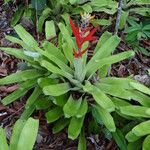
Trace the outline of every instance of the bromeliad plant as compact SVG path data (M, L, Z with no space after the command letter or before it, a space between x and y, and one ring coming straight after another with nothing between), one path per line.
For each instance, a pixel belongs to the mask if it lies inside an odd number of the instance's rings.
M86 122L86 118L91 115L97 122L102 124L111 132L116 132L116 126L112 114L115 112L123 116L124 114L120 111L120 107L133 99L138 104L144 107L150 107L150 98L140 90L137 84L142 85L130 78L124 78L108 77L107 73L111 65L120 61L134 56L134 51L126 51L118 54L112 55L113 52L116 48L120 41L119 37L108 32L104 33L99 40L93 52L92 58L88 61L88 50L90 47L90 42L98 39L94 35L98 27L96 28L89 26L88 22L90 18L83 16L81 26L76 27L71 18L69 20L74 37L70 36L73 34L69 32L64 24L60 23L58 24L60 31L57 47L48 41L46 40L39 44L36 41L22 26L18 25L14 28L21 39L9 36L5 37L13 42L21 45L22 49L0 47L1 50L9 54L26 61L28 65L27 69L10 75L1 79L0 80L0 85L4 85L15 83L19 83L19 88L14 92L9 95L2 100L3 105L7 105L24 95L30 90L31 94L26 103L25 110L21 117L23 119L27 119L35 110L44 109L46 112L46 116L48 123L54 123L53 133L56 133L68 126L68 137L73 140L77 138L80 134L78 149L86 149L86 145L84 133L84 122ZM46 34L48 34L49 30L46 30Z

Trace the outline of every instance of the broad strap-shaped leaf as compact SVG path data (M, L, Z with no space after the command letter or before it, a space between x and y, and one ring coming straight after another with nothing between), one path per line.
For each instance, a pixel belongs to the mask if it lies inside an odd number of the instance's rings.
M63 116L63 111L61 107L55 107L53 108L49 111L46 113L47 122L50 123L51 123L59 119L59 118Z
M148 135L144 140L142 148L142 150L149 150L150 146L150 135Z
M96 102L104 109L108 110L110 112L115 110L115 106L111 100L106 94L96 87L92 85L89 83L87 83L83 88L85 92L90 92L88 93L92 94L93 97Z
M45 67L45 68L51 72L56 74L59 75L63 76L69 79L73 77L72 75L68 73L63 70L62 70L56 66L49 62L44 60L41 60L40 64L41 62L41 66Z
M18 143L20 136L20 134L26 122L25 120L20 119L18 120L17 120L13 128L12 137L11 135L10 144L10 150L17 150Z
M82 129L81 133L80 133L78 145L78 150L86 150L86 141L84 129Z
M33 58L28 56L24 54L23 49L9 48L4 47L0 47L0 51L1 50L8 54L16 57L17 58L22 59L26 61L31 63L35 63Z
M110 65L116 63L120 61L134 56L135 53L132 51L125 51L127 52L123 52L115 55L109 56L105 58L101 59L97 59L93 61L91 60L90 62L92 63L88 63L85 69L87 73L88 76L90 76L96 72L97 70L106 65Z
M67 102L64 106L63 109L65 117L68 118L76 115L78 112L81 106L82 102L82 97L79 99L74 99L72 98L74 97L70 96Z
M123 78L111 77L107 77L105 78L100 79L100 82L97 84L95 85L100 85L102 83L111 85L115 85L121 87L125 89L134 89L130 84L130 82L138 82L130 78Z
M20 134L20 136L18 142L17 149L15 150L32 150L35 142L36 140L37 135L38 131L39 121L31 118L29 118L26 122Z
M53 20L49 21L46 21L45 25L45 29L46 39L48 40L56 36L56 34L55 25Z
M121 150L127 150L127 146L125 138L122 132L120 131L122 130L117 129L116 132L114 132L112 133L113 137L115 140L117 144L120 149Z
M120 109L120 107L125 106L130 106L131 104L123 99L120 99L116 97L112 97L111 100L112 100L114 104L117 109Z
M66 103L68 99L68 94L65 94L55 97L52 98L53 103L58 106L63 107Z
M56 46L51 43L47 41L43 41L45 42L42 44L44 50L48 53L52 54L53 55L62 61L66 64L67 64L67 60L61 50L62 49L57 48Z
M80 118L72 117L72 118L69 125L68 130L68 138L73 139L71 140L75 140L79 135L81 131L83 124L84 120L84 116Z
M144 136L150 134L150 120L143 122L133 128L132 131L135 135L141 137L139 136Z
M0 128L0 149L3 150L9 150L9 148L7 142L5 133L4 129Z
M100 121L101 119L103 123L110 132L115 132L116 129L115 124L113 118L109 112L101 107L97 105L95 105L93 109L95 109L97 112L100 118Z
M148 107L139 106L135 106L129 105L131 106L123 106L119 108L121 113L125 115L135 117L139 117L150 118L150 108Z
M16 32L23 41L25 44L34 49L39 46L38 45L38 44L34 38L20 25L16 25L14 28Z
M34 51L34 49L25 43L20 39L12 36L7 35L5 38L10 41L14 43L19 44L23 49L27 50Z
M69 49L69 51L67 51L67 56L69 56L67 58L70 63L72 64L73 62L73 57L74 59L73 54L73 52L74 44L72 40L68 30L67 29L64 24L60 23L58 25L63 37L67 43L68 49L65 50L68 50Z
M70 120L69 119L61 118L63 119L59 119L58 122L57 120L52 130L53 134L55 134L61 131L62 130L69 124Z
M44 75L43 72L33 69L28 69L30 70L21 71L14 73L1 79L0 80L0 85L3 85L15 83L25 81L32 79L34 79Z
M61 69L65 72L67 73L65 74L69 73L67 74L73 74L73 71L70 67L66 66L68 65L63 62L65 61L62 61L55 56L56 55L51 54L48 52L44 51L40 51L41 54L46 57L54 63Z
M21 84L20 83L20 87L12 93L7 96L3 99L2 98L2 103L5 105L7 105L11 103L21 97L25 95L25 93L35 86L36 82L36 80L30 80L25 82Z
M134 88L143 93L150 95L150 89L147 87L139 83L131 82L130 81L130 85Z
M42 92L42 89L41 88L37 86L37 88L36 86L33 92L29 98L28 99L26 103L25 109L26 108L27 109L28 108L35 103L35 102Z
M94 48L94 53L96 53L100 48L100 46L101 48L103 44L107 44L104 42L108 42L107 41L112 35L112 34L106 31L106 32L103 33L98 42L95 49Z
M43 89L43 91L45 95L58 96L62 95L66 93L70 90L70 84L66 82L66 83L55 84L53 85L45 86Z
M134 142L140 139L141 137L136 135L131 131L127 133L126 136L125 136L129 143L130 142Z
M133 142L130 142L127 147L128 149L129 150L141 150L142 148L143 139L142 138ZM137 145L138 145L138 146L137 147Z
M109 38L108 39L106 42L104 37L104 40L101 41L105 41L105 45L103 42L102 44L104 45L100 45L98 50L98 48L97 48L95 53L91 60L88 62L88 66L91 66L94 61L97 60L108 57L108 55L109 57L118 45L120 41L121 40L117 37L119 36L114 35Z
M86 97L85 99L83 99L81 104L76 114L76 117L79 118L83 116L85 116L85 114L86 114L88 110L88 105Z
M55 80L51 78L47 77L42 77L44 78L39 78L38 81L39 86L42 88L49 85L56 84L58 83L57 80Z

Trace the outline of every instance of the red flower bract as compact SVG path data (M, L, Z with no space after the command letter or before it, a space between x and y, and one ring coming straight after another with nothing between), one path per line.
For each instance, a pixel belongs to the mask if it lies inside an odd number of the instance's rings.
M74 48L73 53L74 51L74 57L77 58L82 57L82 55L88 50L88 46L85 50L81 51L81 50L83 43L87 41L93 41L97 39L97 37L95 36L93 36L95 32L96 32L98 27L95 28L91 27L87 27L83 30L80 30L80 28L75 26L75 25L71 18L68 19L70 19L70 23L72 30L73 33L76 39L76 41L78 49L77 52ZM89 32L88 34L86 33Z

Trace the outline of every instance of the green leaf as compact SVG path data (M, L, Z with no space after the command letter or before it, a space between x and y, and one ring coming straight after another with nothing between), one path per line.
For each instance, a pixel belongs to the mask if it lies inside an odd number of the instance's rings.
M148 135L144 140L142 148L142 150L149 150L150 146L150 135Z
M80 134L81 130L84 120L84 116L80 118L72 117L72 118L69 125L68 130L68 138L73 139L71 140L75 140L78 136Z
M41 110L46 109L53 105L53 104L50 99L49 97L39 97L35 104L36 110Z
M56 36L56 33L54 21L53 20L51 21L46 21L45 25L45 29L46 39L48 40Z
M130 13L126 11L122 11L121 15L119 28L121 29L125 28L126 22L129 14Z
M95 26L99 25L103 26L107 26L111 25L111 21L110 20L102 19L95 19L90 22L94 25L93 26L97 27Z
M32 88L33 88L36 83L36 80L30 80L25 82L19 85L21 86L16 90L7 96L3 99L2 100L1 102L5 105L7 105L11 103L21 97L25 95L25 93L31 89Z
M69 48L64 50L68 52L64 52L67 53L68 58L67 56L67 58L72 65L73 61L73 57L74 59L73 54L73 52L74 44L72 40L68 30L66 28L64 24L60 23L58 25L63 37L67 43L67 47Z
M38 22L38 32L41 33L42 33L43 27L44 24L46 19L50 16L51 9L49 8L47 8L43 10L42 15L40 15Z
M16 10L12 17L11 22L11 24L13 27L18 23L22 16L25 9L25 7L23 6L21 6L17 9L19 10Z
M115 110L115 106L109 97L99 89L96 87L92 85L87 83L84 87L84 91L87 92L91 93L94 99L102 108L107 110L110 111L110 112Z
M39 77L43 75L43 73L39 71L34 69L30 69L30 70L21 71L16 73L14 73L1 79L0 80L0 85L3 85L15 83L25 81L32 79L38 78Z
M42 95L42 89L39 87L35 87L35 88L31 95L28 99L25 106L26 109L30 107L31 105L35 104L35 102L40 95L41 93Z
M116 132L112 133L113 135L113 137L115 140L120 149L121 150L127 150L127 146L124 136L121 131L122 130L117 129Z
M76 117L79 118L85 116L86 112L87 114L88 106L87 99L83 99L81 104L76 114Z
M129 142L133 142L137 141L140 137L135 135L132 131L129 132L125 135L127 136L125 136L128 141Z
M23 49L10 48L0 47L0 51L1 50L8 54L16 57L20 59L22 59L30 63L35 64L34 59L33 58L26 55L24 53Z
M3 150L9 150L7 142L5 133L4 129L0 128L0 149Z
M12 137L11 135L10 144L10 150L17 150L17 147L21 132L26 122L27 121L23 120L19 119L20 120L17 120L13 128Z
M37 47L38 47L38 43L37 42L24 28L20 25L16 25L14 28L16 32L23 41L25 44L34 49Z
M99 116L103 123L110 132L115 132L116 130L115 124L113 118L109 112L101 107L97 105L95 105L94 108L94 110L95 108Z
M133 128L132 131L135 135L141 137L139 136L144 136L150 134L150 120L143 122Z
M72 96L70 96L67 102L64 106L63 109L65 117L68 118L76 115L78 112L82 102L82 98L78 99L79 100L74 100Z
M139 83L131 82L130 81L130 85L134 88L143 93L150 95L150 89L143 85Z
M42 66L46 68L46 69L55 74L57 74L65 77L69 79L73 77L72 75L68 73L63 70L62 70L56 66L49 62L44 60L42 60L40 61L41 65Z
M26 122L21 132L18 143L17 148L16 150L32 150L35 142L36 140L37 135L38 131L39 121L31 118L29 118Z
M128 150L141 150L142 149L142 145L143 139L140 139L134 142L129 143L128 146ZM138 146L137 147L137 145L138 145Z
M94 73L99 69L106 65L110 65L118 62L123 60L134 56L136 54L132 51L125 51L127 52L122 52L122 53L110 56L106 58L94 60L93 63L91 60L91 64L87 64L86 68L84 69L87 71L87 75L90 76ZM97 55L96 53L95 55Z
M55 107L53 108L49 111L46 113L46 116L48 123L51 123L59 119L59 118L63 116L63 111L61 107Z
M51 43L47 41L44 41L44 43L42 45L44 49L47 53L49 53L53 55L58 59L59 59L65 63L66 64L67 64L67 60L63 54L61 50L62 49L59 49L54 45Z
M61 131L62 130L69 124L70 120L63 118L59 120L55 123L55 124L52 130L53 134L55 134Z
M43 1L39 0L31 0L32 7L36 9L37 10L41 10L45 8L46 4L46 0L41 0Z
M123 106L119 108L121 113L125 115L131 116L134 117L143 117L150 118L150 114L149 111L150 113L150 108L141 106Z
M68 99L68 95L66 94L62 95L61 95L53 98L52 100L54 104L59 106L62 107L65 105Z
M82 129L81 133L80 133L78 145L78 150L86 150L86 142L85 133L83 129Z
M43 91L45 95L58 96L62 95L66 93L70 90L70 84L66 82L67 83L62 83L53 85L45 86L43 89Z

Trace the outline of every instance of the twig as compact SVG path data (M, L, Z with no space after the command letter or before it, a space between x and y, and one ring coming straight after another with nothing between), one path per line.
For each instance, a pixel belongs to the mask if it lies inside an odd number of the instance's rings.
M119 0L118 6L117 13L116 23L115 30L114 34L118 34L118 31L120 23L121 14L122 12L123 0Z

